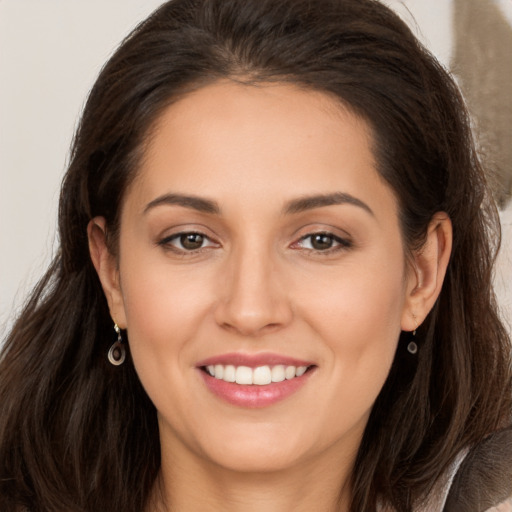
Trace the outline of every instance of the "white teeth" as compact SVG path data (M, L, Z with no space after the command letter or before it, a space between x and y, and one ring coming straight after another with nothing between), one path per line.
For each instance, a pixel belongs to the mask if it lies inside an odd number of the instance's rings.
M243 366L240 366L236 368L236 377L235 379L237 384L249 385L253 384L253 372L251 368Z
M224 367L223 378L224 381L232 383L235 382L236 378L236 370L235 366L231 365L228 365Z
M219 376L216 378L223 379L224 369L223 365L217 364L219 365L215 365L215 376Z
M305 372L306 372L307 368L306 366L300 366L302 367L298 367L295 374L298 377L302 376Z
M271 375L271 371L269 366L261 366L263 367L258 367L253 370L253 384L259 385L263 385L270 384L272 381Z
M288 381L289 380L295 377L296 369L296 367L292 366L287 366L285 370L285 377Z
M271 373L271 378L272 382L281 382L285 380L285 369L284 365L278 365L274 367L273 366Z
M301 377L307 371L308 367L304 366L297 367L293 366L277 365L272 367L268 366L261 366L254 368L243 366L225 365L218 364L216 365L210 365L206 367L207 372L213 377L231 383L235 382L241 385L266 385L292 379L296 377Z

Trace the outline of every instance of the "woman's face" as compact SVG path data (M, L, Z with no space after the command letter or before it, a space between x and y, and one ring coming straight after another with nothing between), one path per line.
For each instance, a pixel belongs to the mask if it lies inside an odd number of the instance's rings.
M327 457L354 457L371 408L388 374L404 319L411 317L408 295L414 283L405 261L394 194L376 172L368 125L327 96L288 85L246 86L223 81L196 91L165 110L151 137L139 175L128 191L122 208L118 267L112 266L120 287L111 297L112 313L120 325L127 328L131 354L141 382L157 409L163 453L170 451L178 462L181 456L241 471L276 470Z

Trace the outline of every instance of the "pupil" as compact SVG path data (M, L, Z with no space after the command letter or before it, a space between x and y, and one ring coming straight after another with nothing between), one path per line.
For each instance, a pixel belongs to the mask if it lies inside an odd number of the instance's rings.
M324 250L328 249L332 247L332 243L333 241L331 236L330 235L322 234L318 234L313 236L312 241L312 245L315 249L320 250Z
M192 234L186 234L181 236L180 241L182 245L185 249L192 250L200 248L202 246L204 238L202 235L198 234L190 233Z

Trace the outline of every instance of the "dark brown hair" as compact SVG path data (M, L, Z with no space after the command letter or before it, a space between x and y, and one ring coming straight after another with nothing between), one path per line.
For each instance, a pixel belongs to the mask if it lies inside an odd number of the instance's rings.
M284 82L334 95L344 105L367 120L372 129L378 171L394 191L399 203L403 238L408 249L420 248L430 219L438 210L448 212L454 227L453 253L439 300L418 332L419 356L407 356L405 334L401 337L392 370L375 404L353 470L353 512L375 510L378 499L404 512L428 493L439 476L462 448L481 441L488 433L510 422L511 404L510 341L498 317L491 284L493 259L500 232L496 211L488 196L483 170L476 153L463 100L451 77L417 41L403 22L381 3L369 0L175 0L162 6L127 38L102 71L90 94L73 144L70 165L62 186L59 214L60 250L5 341L0 362L0 510L8 511L26 507L32 512L120 510L141 512L157 475L160 459L156 411L141 386L130 360L117 369L108 364L106 354L115 337L106 301L89 256L86 227L93 216L105 216L113 252L123 194L135 176L149 131L165 107L194 89L224 77L250 84Z

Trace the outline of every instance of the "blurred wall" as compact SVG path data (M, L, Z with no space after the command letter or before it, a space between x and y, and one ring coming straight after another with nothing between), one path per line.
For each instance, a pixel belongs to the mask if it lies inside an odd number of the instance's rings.
M155 0L0 0L0 340L27 293L47 266L55 247L55 232L57 205L60 183L65 167L73 132L86 96L102 66L122 39L140 21L163 1Z

